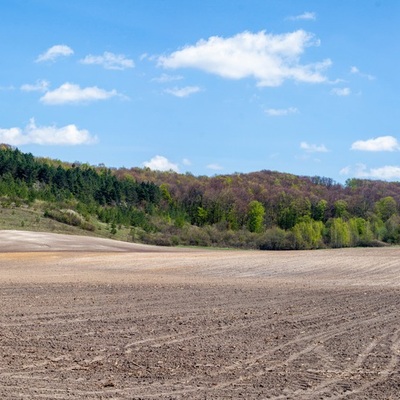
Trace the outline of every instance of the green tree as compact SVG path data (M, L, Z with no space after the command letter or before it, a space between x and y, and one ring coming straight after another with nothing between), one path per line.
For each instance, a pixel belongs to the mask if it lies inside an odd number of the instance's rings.
M348 205L346 201L344 200L337 200L334 204L334 217L337 218L347 218L348 214L347 207L348 209Z
M397 203L395 199L391 196L388 196L381 199L375 203L375 211L377 215L381 218L383 222L387 221L393 215L397 214Z
M263 231L263 222L265 213L265 209L263 205L259 201L255 200L254 200L249 203L249 207L247 217L247 226L250 232L252 232L259 233Z
M322 199L320 200L319 200L317 204L313 206L312 211L312 218L317 221L325 221L325 216L328 204L326 200Z
M308 217L304 217L303 220L296 224L292 229L294 235L295 241L295 247L298 249L311 249L318 248L322 246L323 233L324 226L321 221L315 221Z
M366 245L372 242L373 238L373 233L371 229L371 225L370 222L362 218L358 217L359 218L351 218L348 222L349 229L350 235L350 245L353 246Z
M330 243L331 247L337 248L346 247L350 246L351 242L350 231L348 223L341 218L335 218L331 220L329 232L330 239Z

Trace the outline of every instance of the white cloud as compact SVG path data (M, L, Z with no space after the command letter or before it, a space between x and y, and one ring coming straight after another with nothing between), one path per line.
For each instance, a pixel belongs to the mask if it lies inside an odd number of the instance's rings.
M313 35L302 30L284 34L268 34L264 31L256 33L246 32L240 33L232 37L226 38L215 36L205 40L201 40L192 46L187 46L166 56L158 57L158 64L163 67L172 69L183 68L196 68L229 79L241 79L251 77L256 78L258 86L279 86L286 80L291 79L299 82L320 83L328 80L321 72L331 65L331 61L327 60L317 63L304 65L300 63L300 57L307 47L319 45L319 41Z
M198 92L202 90L199 87L195 86L188 86L186 87L179 88L175 87L175 88L166 89L165 92L175 96L183 98L183 97L187 97L190 95Z
M185 158L182 160L183 165L188 166L192 165L192 163L189 159Z
M31 144L46 145L72 145L91 144L97 142L97 138L93 136L86 130L80 130L73 124L59 128L55 126L46 126L38 127L33 118L32 118L27 126L23 129L15 127L8 129L4 129L0 128L0 142L9 144L15 146Z
M74 52L69 46L63 45L55 45L48 49L48 50L37 57L36 62L53 61L54 61L59 57L72 55Z
M367 178L387 180L395 180L400 179L400 166L386 166L375 168L370 168L369 170L365 164L357 164L354 168L348 167L343 168L340 172L343 175L348 175L353 174L357 178Z
M385 166L377 168L372 168L364 173L367 174L372 178L388 180L393 179L399 179L400 177L400 167L398 166Z
M179 168L178 165L171 162L165 157L163 156L157 155L154 157L149 161L143 163L143 166L152 169L150 170L168 171L173 170L171 171L179 172Z
M363 141L361 140L354 142L351 147L351 150L370 151L374 152L379 151L396 151L400 150L400 145L398 141L395 137L391 136L382 136L376 138Z
M308 144L307 142L301 142L300 147L303 150L310 153L319 152L328 152L328 150L325 145Z
M373 75L367 74L360 71L358 67L354 66L353 65L350 69L350 73L358 75L369 80L373 80L376 78Z
M42 92L46 92L48 89L50 84L48 81L44 80L39 80L34 84L25 84L21 86L21 90L24 91L31 92L35 91Z
M333 88L331 91L332 94L339 96L349 96L351 93L351 89L347 87L343 88Z
M129 68L133 68L135 65L133 60L126 58L126 56L122 54L116 54L109 52L104 52L103 55L97 56L91 55L87 55L84 59L80 60L81 63L91 65L89 64L102 65L105 69L114 70L123 70Z
M49 91L39 99L41 102L48 105L57 105L70 103L85 103L93 101L101 100L105 100L112 97L119 95L115 90L110 91L106 91L95 86L93 87L82 88L78 85L69 83L65 83L58 88L52 91Z
M288 107L290 108L282 109L272 109L274 108L267 109L266 108L265 113L270 116L286 116L292 114L298 113L298 109L294 107Z
M345 166L347 167L344 167L339 171L340 175L349 175L351 172L351 167L349 166Z
M305 13L295 16L291 16L287 18L287 19L295 21L300 20L316 20L316 13L314 12L303 12Z
M212 163L210 165L209 163L206 167L209 169L214 170L223 170L223 167L220 165L216 163Z

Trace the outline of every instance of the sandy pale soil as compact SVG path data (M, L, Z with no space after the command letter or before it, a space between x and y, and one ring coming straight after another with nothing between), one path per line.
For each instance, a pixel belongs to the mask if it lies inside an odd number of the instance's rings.
M294 399L400 399L400 248L354 249L292 252L214 251L158 248L90 238L9 231L0 233L0 399Z

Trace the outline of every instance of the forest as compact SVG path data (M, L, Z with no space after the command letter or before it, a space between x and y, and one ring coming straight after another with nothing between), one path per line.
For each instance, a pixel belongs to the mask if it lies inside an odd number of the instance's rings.
M77 226L88 232L96 233L100 223L106 224L110 237L115 236L118 230L125 229L130 233L125 240L167 246L206 246L271 250L288 250L351 247L358 246L382 246L400 243L400 183L359 179L350 179L343 185L324 177L306 177L266 170L250 173L237 173L212 177L156 171L145 168L110 168L79 163L71 163L45 158L39 158L4 144L0 148L0 207L33 207L40 203L44 218L54 219L64 224Z

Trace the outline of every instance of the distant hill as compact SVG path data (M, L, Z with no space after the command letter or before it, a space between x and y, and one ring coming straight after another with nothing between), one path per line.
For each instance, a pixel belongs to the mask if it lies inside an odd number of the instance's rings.
M244 174L217 175L212 177L154 171L145 168L113 169L36 157L5 145L0 145L0 200L3 211L10 210L36 213L36 220L57 223L57 230L74 228L91 235L114 237L123 240L162 245L185 245L231 247L263 249L306 249L330 247L370 246L400 243L400 183L368 180L349 179L344 186L324 177L306 177L272 171L262 171ZM41 224L25 223L20 214L14 226L8 213L7 222L0 220L0 228L14 228L20 226L26 229L46 229Z

